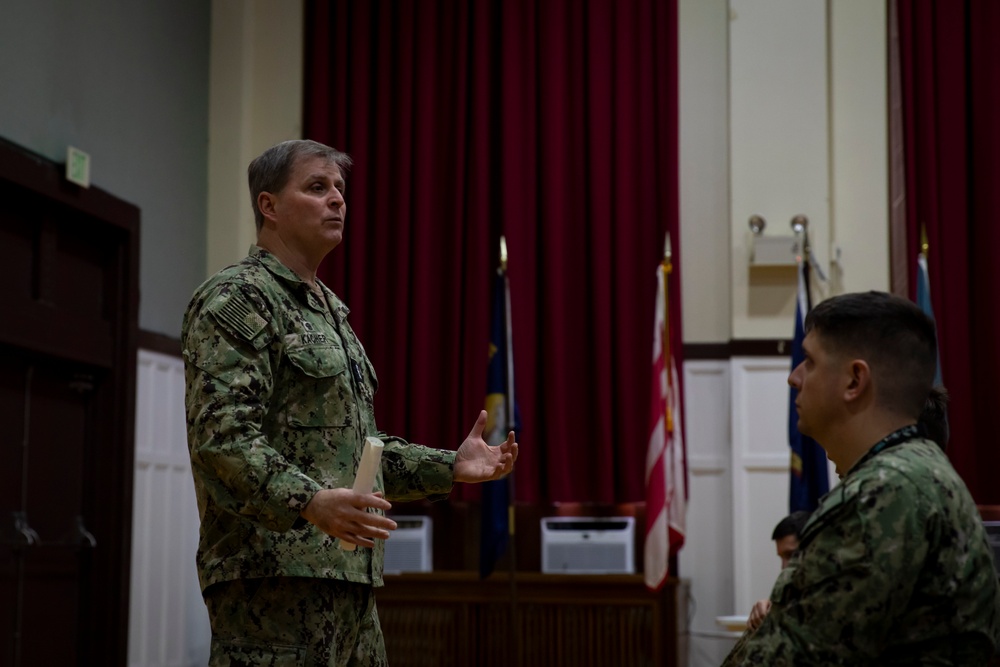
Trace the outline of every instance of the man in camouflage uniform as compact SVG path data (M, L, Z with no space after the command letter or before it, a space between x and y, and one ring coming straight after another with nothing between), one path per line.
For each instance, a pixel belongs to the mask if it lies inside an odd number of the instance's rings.
M724 663L724 667L740 665L986 665L1000 637L1000 591L991 552L973 499L938 445L926 438L915 423L930 392L936 366L934 325L912 302L879 292L837 296L818 305L806 318L805 360L791 372L788 383L797 388L798 429L818 441L836 466L842 482L822 499L802 530L799 549L779 575L771 594L771 610L756 631L747 631Z
M775 543L776 552L781 562L781 569L785 569L788 565L792 556L798 548L802 530L811 513L807 511L796 511L780 520L773 530L771 538ZM747 620L747 628L754 630L759 626L770 609L771 604L769 599L765 598L757 601L753 606Z
M342 171L351 164L348 156L316 142L293 141L275 145L252 162L247 172L259 238L246 259L219 272L197 289L185 314L182 335L185 363L188 436L201 525L197 564L213 632L210 665L385 665L385 652L372 589L381 586L384 542L396 524L384 514L392 501L446 496L455 482L482 482L510 473L518 451L512 432L501 446L491 447L481 438L487 415L484 411L457 451L430 449L378 432L372 404L378 383L374 369L348 323L346 306L315 277L321 260L342 240L346 209ZM377 436L385 446L373 493L355 493L351 488L366 436ZM340 543L364 547L345 551Z

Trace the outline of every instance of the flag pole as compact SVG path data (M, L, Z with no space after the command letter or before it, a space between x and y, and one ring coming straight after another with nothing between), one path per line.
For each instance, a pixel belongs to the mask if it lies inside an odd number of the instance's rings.
M505 235L500 235L500 269L502 273L504 285L504 306L506 362L505 385L505 402L506 422L508 429L513 430L515 423L515 408L511 305L509 283L507 273L508 255ZM521 665L522 640L521 633L517 627L516 553L516 536L514 502L514 470L508 474L506 481L508 489L508 534L509 546L508 573L510 596L510 630L515 638L515 648L512 665Z
M646 461L646 538L644 546L644 578L646 586L652 591L659 591L671 572L670 562L683 544L686 500L686 467L683 450L680 400L679 395L680 381L676 374L671 341L670 317L669 276L673 271L671 239L668 232L665 237L662 259L656 270L656 295L652 346L651 419Z
M670 327L669 296L669 275L672 271L672 249L669 231L665 233L664 252L660 267L664 288L664 325L661 333L665 360L672 359L671 343L669 339ZM670 402L666 400L665 409L665 427L667 432L673 432L673 417L671 410ZM671 370L667 368L667 384L669 393L673 391L673 379Z
M829 477L827 469L827 459L818 443L798 430L795 403L796 387L789 387L788 440L790 454L789 473L789 512L815 509L820 498L829 491ZM812 272L814 268L821 281L826 279L813 256L808 235L808 218L798 214L791 221L791 227L796 239L796 269L797 279L794 323L790 359L792 371L804 360L803 343L805 336L805 321L812 308Z
M796 257L796 262L804 283L806 300L806 313L811 312L812 304L811 279L812 259L812 252L808 234L808 219L804 216L795 216L791 222L791 226L797 240L796 243L798 250ZM821 280L825 280L824 276L820 273ZM797 241L801 234L801 244Z
M917 277L916 302L921 309L931 320L935 321L930 291L929 262L929 243L925 224L922 222L920 228L920 250L917 256ZM937 361L934 383L935 387L943 384L942 372L940 360L940 338L938 338L936 351ZM940 335L940 331L934 322L938 337Z
M664 354L664 363L666 364L667 396L673 396L676 389L673 385L674 378L671 365L672 355L670 336L669 283L669 276L672 272L672 246L669 230L665 234L664 251L661 269L664 291L664 323L661 335ZM665 438L669 438L673 432L674 424L674 417L670 400L665 400L664 404L665 412ZM666 530L668 534L666 559L668 563L667 575L670 571L669 564L671 555L669 535L670 527L668 519Z

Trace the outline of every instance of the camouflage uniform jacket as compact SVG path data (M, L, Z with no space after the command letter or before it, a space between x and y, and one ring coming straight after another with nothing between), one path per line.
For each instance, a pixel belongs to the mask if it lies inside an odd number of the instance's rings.
M1000 634L1000 588L981 518L967 489L938 445L918 436L914 425L895 432L872 448L822 500L803 529L799 549L777 579L770 598L773 606L756 633L747 632L724 663L724 667L739 665L986 665Z
M384 543L377 539L375 549L340 550L336 541L300 517L301 510L321 488L351 487L366 435L378 436L385 446L376 486L391 500L409 500L451 492L455 452L424 447L378 433L372 409L378 379L361 345L345 319L349 309L323 285L326 302L270 253L253 247L247 259L216 274L196 290L183 320L182 341L185 363L188 439L201 524L197 562L202 589L217 582L241 578L287 576L330 578L381 586Z

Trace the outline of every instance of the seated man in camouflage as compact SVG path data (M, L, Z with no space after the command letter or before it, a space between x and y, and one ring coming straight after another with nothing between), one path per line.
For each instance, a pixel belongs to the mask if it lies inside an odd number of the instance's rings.
M781 561L781 569L785 569L794 553L798 549L801 532L810 515L810 511L797 511L783 518L774 528L771 538L774 542L777 555ZM750 630L756 630L762 622L770 609L770 600L765 598L757 601L754 605L748 617L747 626Z
M802 530L799 549L779 576L770 596L771 608L756 632L747 632L724 662L724 667L743 665L985 665L994 651L1000 634L1000 592L990 550L975 503L939 445L923 437L916 423L930 393L936 366L936 337L933 323L911 302L882 293L871 292L834 297L817 306L806 319L805 360L791 372L788 383L797 388L798 428L821 444L841 475L841 484L824 497Z

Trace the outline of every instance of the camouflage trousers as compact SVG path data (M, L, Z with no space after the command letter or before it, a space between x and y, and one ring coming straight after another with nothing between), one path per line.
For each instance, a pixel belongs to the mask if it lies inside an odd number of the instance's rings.
M212 627L210 667L386 667L385 647L377 613L373 589L370 585L322 579L284 577L228 581L212 585L203 592Z

